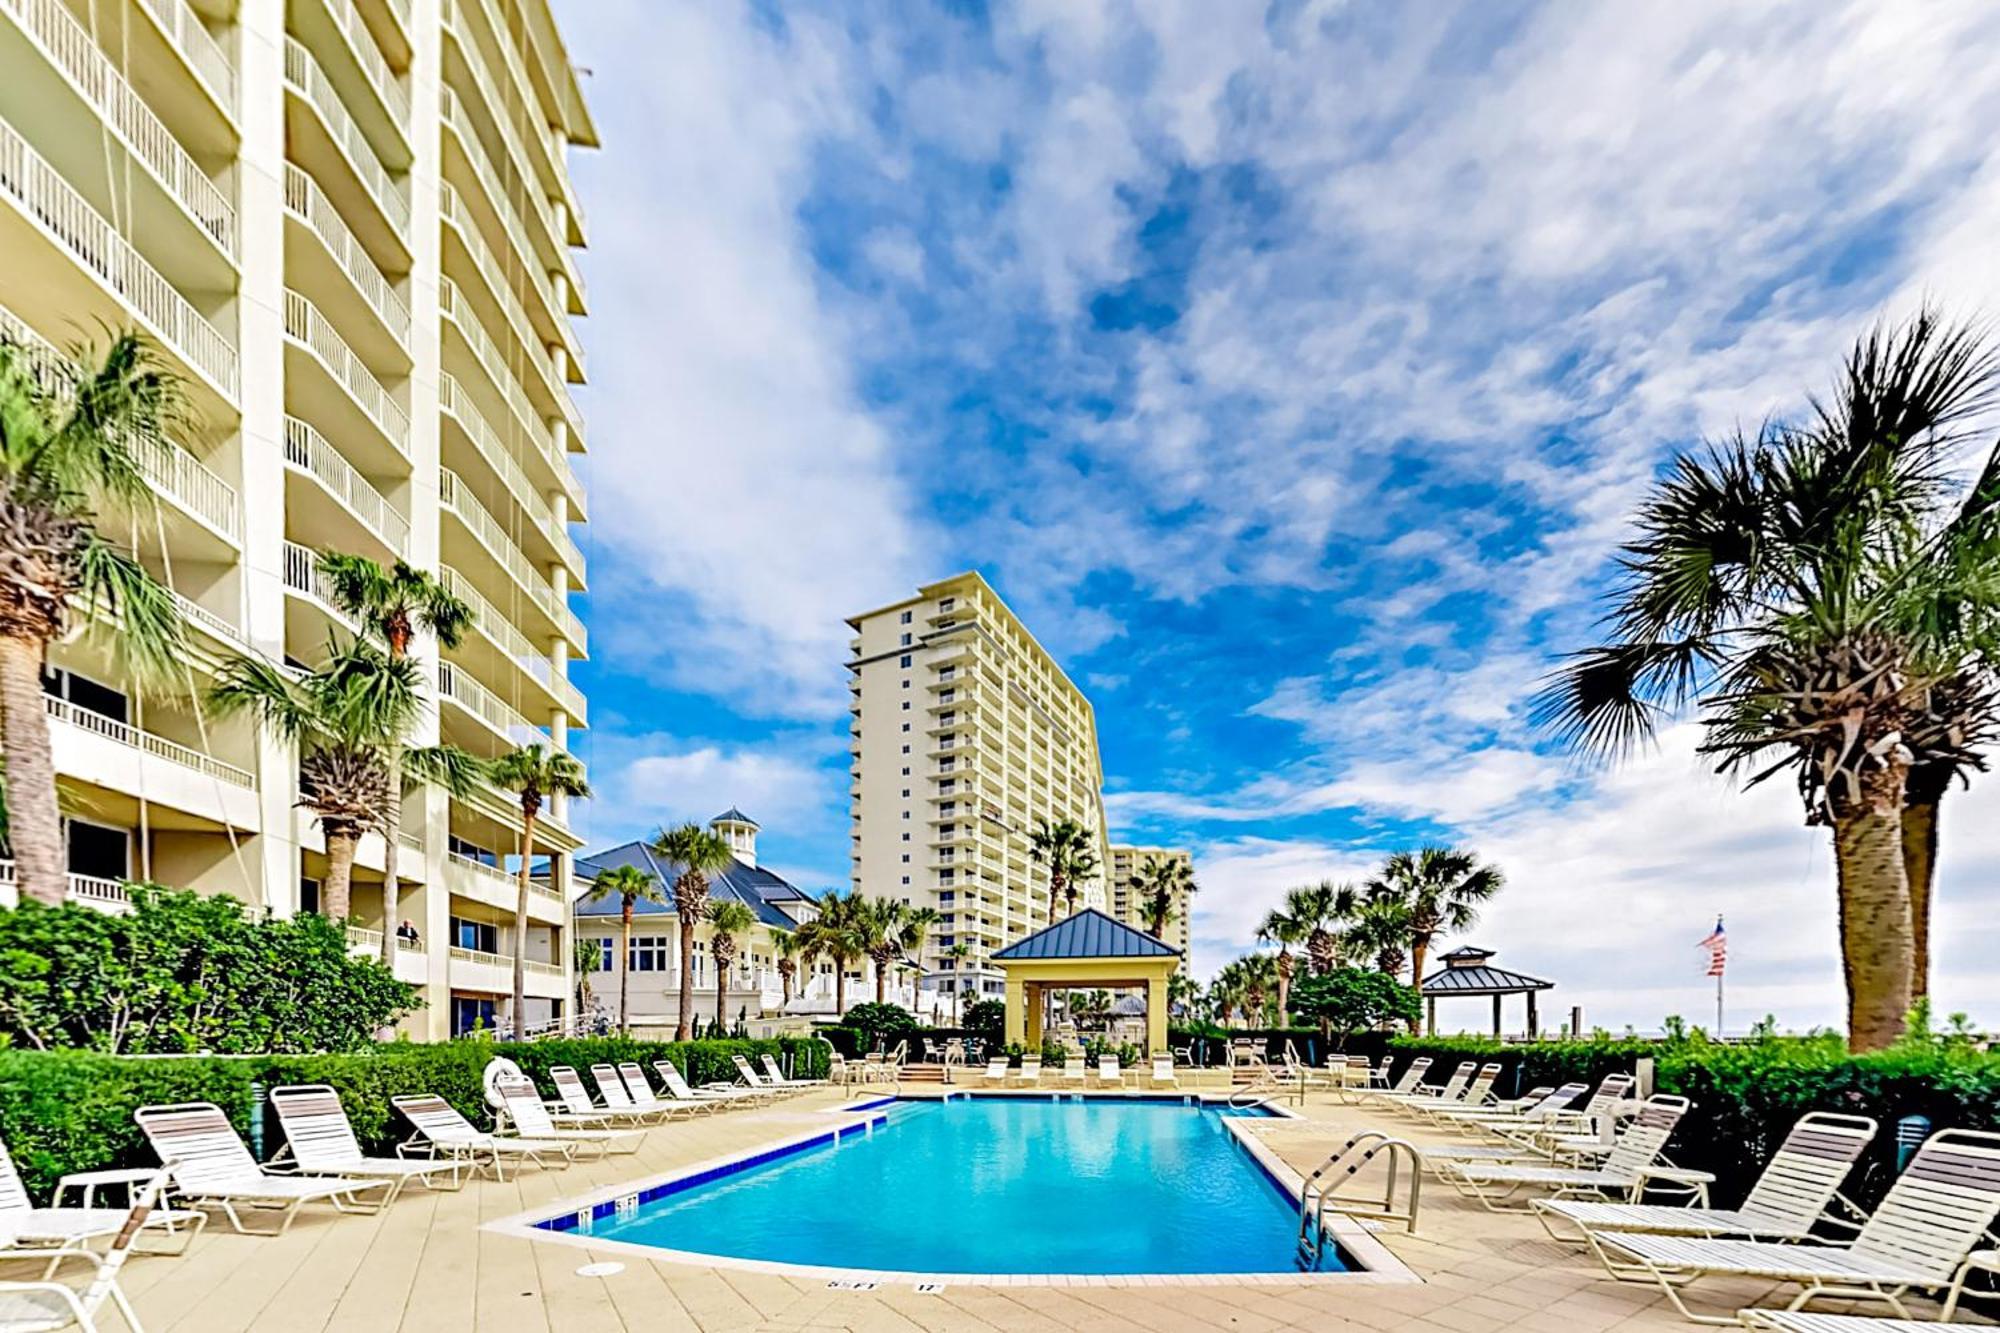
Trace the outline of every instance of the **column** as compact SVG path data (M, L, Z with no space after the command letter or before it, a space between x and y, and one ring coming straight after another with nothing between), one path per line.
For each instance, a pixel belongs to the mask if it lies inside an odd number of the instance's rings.
M1025 1043L1031 1053L1038 1053L1044 1039L1045 1010L1048 1002L1048 991L1041 983L1027 984L1025 990L1027 1002L1025 1008Z
M1148 1056L1169 1051L1168 1027L1169 1011L1168 974L1162 973L1148 979L1146 989L1147 1021L1147 1052Z
M1502 1009L1503 995L1496 993L1493 997L1493 1034L1496 1039L1503 1035L1503 1020Z

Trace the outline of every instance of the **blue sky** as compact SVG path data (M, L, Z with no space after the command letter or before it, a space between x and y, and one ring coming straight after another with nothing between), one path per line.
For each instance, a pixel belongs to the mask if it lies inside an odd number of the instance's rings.
M1289 883L1361 875L1386 851L1427 838L1463 842L1499 861L1512 885L1473 937L1613 1027L1708 1012L1696 939L1729 915L1736 1014L1811 1025L1839 1014L1829 854L1782 791L1738 796L1696 764L1685 728L1619 773L1581 772L1531 732L1524 707L1554 653L1584 643L1626 512L1663 460L1704 433L1796 410L1867 321L1935 297L1962 314L2000 311L2000 85L1991 63L2000 17L1989 5L1640 6L1038 3L750 4L567 0L560 11L606 144L576 162L588 224L591 597L592 839L601 844L738 803L765 823L764 856L809 888L846 883L845 616L967 566L982 570L1093 697L1115 837L1197 849L1199 971L1249 945L1255 922ZM1998 782L1947 808L1941 1000L2000 1021L2000 986L1975 961L2000 941Z

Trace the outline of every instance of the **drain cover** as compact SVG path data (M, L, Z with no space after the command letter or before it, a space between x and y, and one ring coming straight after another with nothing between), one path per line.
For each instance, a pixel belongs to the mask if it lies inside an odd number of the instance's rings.
M597 1262L584 1265L575 1270L577 1275L588 1277L608 1277L624 1271L624 1264L615 1262Z

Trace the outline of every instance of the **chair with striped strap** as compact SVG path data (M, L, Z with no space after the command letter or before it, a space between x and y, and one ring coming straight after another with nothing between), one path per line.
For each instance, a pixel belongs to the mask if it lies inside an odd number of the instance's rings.
M276 1161L291 1160L302 1174L314 1176L330 1175L383 1180L390 1184L383 1204L391 1203L411 1179L433 1188L459 1189L462 1185L461 1163L456 1160L373 1157L365 1156L335 1089L327 1085L294 1085L275 1088L269 1096L286 1138L286 1146Z
M1507 1160L1527 1160L1510 1150L1525 1147L1535 1156L1557 1165L1576 1165L1608 1156L1616 1140L1615 1127L1620 1116L1634 1108L1631 1096L1636 1086L1636 1077L1628 1074L1607 1075L1583 1107L1574 1110L1559 1107L1532 1126L1510 1126L1499 1120L1486 1125L1510 1152L1501 1154Z
M577 1070L569 1066L550 1066L549 1073L562 1106L565 1123L579 1127L611 1126L641 1122L645 1117L635 1112L624 1112L600 1106L595 1102Z
M1802 1311L1745 1310L1738 1313L1740 1322L1746 1328L1757 1330L1772 1330L1778 1333L1960 1333L1970 1325L1953 1322L1957 1303L1962 1293L1962 1274L1945 1303L1942 1319L1934 1321L1904 1320L1878 1316L1834 1315Z
M984 1083L994 1085L1004 1084L1008 1076L1008 1063L1005 1057L996 1057L988 1061L981 1077Z
M1019 1071L1019 1081L1025 1085L1034 1085L1040 1082L1042 1071L1042 1059L1038 1056L1023 1056Z
M732 1053L731 1062L737 1070L743 1085L764 1094L767 1098L776 1099L789 1095L794 1089L779 1085L775 1086L767 1082L750 1063L746 1056L740 1053Z
M222 1111L210 1102L140 1107L134 1117L152 1148L168 1168L176 1193L190 1205L220 1207L236 1231L247 1234L279 1235L287 1231L305 1203L330 1202L338 1211L376 1212L395 1186L387 1180L340 1176L307 1177L272 1173L258 1164ZM239 1209L276 1209L281 1214L274 1230L261 1231L245 1226ZM366 1200L360 1195L381 1190L381 1197Z
M566 1141L497 1135L479 1130L443 1098L429 1093L391 1097L393 1104L413 1126L414 1134L397 1148L404 1155L463 1159L476 1171L491 1166L497 1179L504 1181L507 1161L528 1162L538 1166L567 1166L575 1156L575 1144Z
M658 1095L638 1062L619 1062L616 1070L630 1097L635 1108L642 1113L651 1113L661 1120L690 1118L703 1112L702 1104L692 1102L683 1102L670 1096L663 1098Z
M1552 1237L1589 1245L1614 1272L1617 1265L1595 1242L1593 1233L1609 1231L1790 1241L1807 1239L1817 1225L1828 1224L1858 1232L1860 1224L1831 1213L1840 1187L1876 1133L1878 1124L1870 1118L1815 1112L1800 1118L1769 1162L1739 1208L1723 1209L1562 1199L1534 1200L1532 1205ZM1557 1218L1576 1230L1573 1234L1554 1225ZM1848 1204L1855 1216L1865 1216Z
M1498 1062L1482 1065L1455 1099L1438 1098L1427 1102L1403 1103L1397 1108L1418 1118L1435 1121L1441 1112L1482 1107L1487 1105L1502 1068Z
M1494 1211L1528 1212L1528 1203L1512 1201L1524 1191L1548 1192L1560 1197L1622 1196L1635 1202L1649 1185L1670 1181L1704 1199L1707 1173L1681 1171L1660 1162L1666 1145L1690 1104L1686 1098L1658 1093L1644 1103L1638 1116L1619 1133L1602 1165L1594 1168L1454 1161L1439 1162L1437 1175Z
M0 1328L13 1333L42 1333L74 1328L93 1333L99 1328L98 1318L107 1302L116 1308L131 1333L140 1333L141 1324L116 1279L139 1234L158 1225L152 1220L171 1173L164 1168L134 1188L130 1207L120 1211L122 1219L88 1286L81 1291L57 1282L0 1282Z
M662 1123L670 1117L666 1106L641 1106L634 1098L626 1082L615 1065L608 1063L599 1063L591 1066L590 1074L604 1106L637 1125L650 1125Z
M763 1067L768 1080L778 1087L801 1090L808 1090L828 1085L829 1079L804 1079L789 1077L783 1072L773 1055L766 1053L759 1056L759 1062Z
M116 1236L128 1220L130 1207L92 1207L93 1172L66 1177L57 1185L50 1207L35 1206L4 1143L0 1141L0 1259L47 1259L44 1277L51 1276L64 1260L75 1257L96 1258L90 1245ZM156 1203L145 1220L148 1231L165 1232L170 1242L150 1249L153 1253L183 1253L208 1219L199 1211L173 1210ZM82 1206L63 1206L62 1200L72 1188L83 1192Z
M644 1138L642 1129L559 1128L549 1114L532 1082L526 1078L504 1077L495 1081L494 1088L501 1103L500 1109L517 1137L535 1140L570 1143L579 1151L590 1148L598 1158L616 1152L628 1154L637 1152Z
M1536 1137L1589 1090L1587 1084L1577 1082L1546 1091L1537 1101L1517 1113L1480 1116L1470 1109L1453 1115L1448 1108L1441 1120L1443 1129L1479 1135L1486 1142L1427 1146L1421 1150L1426 1169L1436 1170L1447 1162L1530 1163L1565 1164L1554 1150L1537 1141Z
M1480 1067L1476 1061L1464 1061L1457 1066L1444 1084L1436 1086L1419 1084L1409 1093L1387 1093L1373 1099L1372 1104L1397 1110L1410 1105L1442 1105L1457 1104Z
M689 1085L682 1071L669 1060L662 1059L653 1065L676 1105L715 1109L729 1105L754 1105L762 1101L761 1094L736 1086L705 1086L697 1089Z
M1737 1276L1798 1285L1802 1290L1787 1308L1796 1311L1817 1298L1886 1303L1900 1318L1910 1318L1902 1297L1911 1290L1955 1289L1964 1281L1966 1262L2000 1212L2000 1133L1950 1129L1928 1139L1851 1242L1844 1244L1790 1244L1767 1241L1725 1240L1603 1232L1596 1238L1628 1272L1615 1274L1623 1279L1657 1281L1682 1315L1697 1322L1728 1325L1739 1320L1695 1313L1683 1302L1682 1289L1703 1276Z

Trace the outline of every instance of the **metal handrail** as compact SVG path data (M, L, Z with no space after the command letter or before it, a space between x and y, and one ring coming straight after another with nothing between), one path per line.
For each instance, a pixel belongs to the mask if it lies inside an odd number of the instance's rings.
M1302 1266L1318 1267L1327 1239L1325 1216L1328 1210L1352 1217L1403 1222L1409 1234L1416 1233L1421 1202L1422 1160L1419 1150L1407 1140L1376 1130L1365 1130L1353 1136L1306 1177L1301 1187L1298 1253ZM1338 1187L1353 1181L1360 1172L1383 1153L1388 1153L1386 1178L1380 1196L1341 1194ZM1409 1181L1407 1206L1398 1208L1395 1198L1403 1166L1407 1164Z

